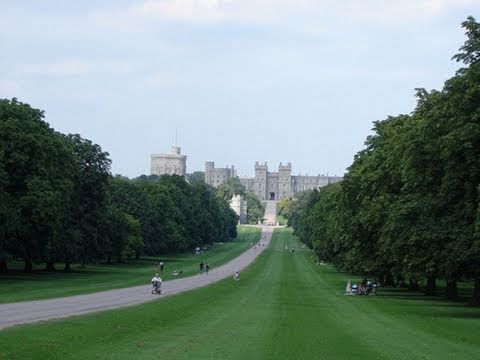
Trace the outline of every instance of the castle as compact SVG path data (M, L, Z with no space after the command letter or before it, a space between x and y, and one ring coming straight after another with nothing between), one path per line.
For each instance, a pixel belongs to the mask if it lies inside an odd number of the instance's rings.
M247 191L253 192L262 200L280 200L286 198L292 198L302 191L318 189L329 184L339 182L343 178L336 176L320 175L316 176L300 175L292 175L292 167L291 163L284 164L280 163L277 172L269 172L267 162L255 162L255 173L254 177L238 177L234 167L216 168L214 161L209 161L205 163L205 182L213 187L217 187L225 183L231 178L237 177L245 187ZM151 154L151 175L175 175L186 176L186 155L181 154L181 147L173 146L170 154ZM235 199L233 206L240 217L244 210L241 200Z
M291 163L283 164L281 162L278 168L278 172L269 172L267 162L255 162L255 177L239 177L240 182L246 187L247 191L253 192L262 200L278 200L295 197L297 193L308 190L318 189L329 184L342 180L342 177L321 175L316 176L300 175L296 176L292 174L292 167ZM205 182L210 185L216 187L226 182L233 177L237 177L234 167L215 168L214 162L210 161L205 164Z
M186 162L187 156L181 154L181 148L176 146L172 146L170 154L151 154L151 175L175 175L186 176Z

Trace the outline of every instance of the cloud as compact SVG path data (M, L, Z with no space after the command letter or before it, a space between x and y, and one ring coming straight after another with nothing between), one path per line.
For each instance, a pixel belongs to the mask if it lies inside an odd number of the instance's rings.
M409 22L415 22L427 20L447 13L456 9L471 5L478 5L478 0L409 0L397 1L368 0L364 1L346 1L343 6L336 6L337 15L343 14L349 19L363 23L386 25L390 24L393 25L406 24Z
M134 71L134 69L132 65L126 63L116 62L88 62L80 60L65 60L65 61L49 63L25 64L22 68L23 72L33 74L56 76L81 75L93 73L108 73L115 74L130 73Z
M165 21L192 24L219 24L226 23L249 24L272 24L305 23L302 27L305 33L317 34L323 27L318 21L328 22L337 19L345 19L357 22L375 24L397 24L431 18L458 8L463 8L470 5L478 5L478 0L407 0L397 1L375 0L347 0L343 1L333 0L146 0L141 3L112 12L108 11L98 12L92 15L95 19L103 24L131 30L135 29L139 30L153 23L160 23Z

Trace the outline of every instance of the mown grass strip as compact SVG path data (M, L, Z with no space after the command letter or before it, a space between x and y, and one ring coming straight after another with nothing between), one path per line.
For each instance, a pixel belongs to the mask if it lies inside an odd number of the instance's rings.
M181 359L476 359L480 353L480 310L453 303L429 299L382 296L370 297L354 297L342 295L348 274L339 273L330 267L315 264L309 250L299 248L294 238L288 230L275 231L271 245L259 258L242 273L239 282L228 279L207 287L139 306L81 317L7 329L0 332L0 358L17 359L75 359L79 358L120 359L149 359L154 358Z

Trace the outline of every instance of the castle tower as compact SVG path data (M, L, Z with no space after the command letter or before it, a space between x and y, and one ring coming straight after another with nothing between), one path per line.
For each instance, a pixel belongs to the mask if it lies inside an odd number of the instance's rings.
M151 154L151 175L174 175L186 176L186 162L187 156L181 154L181 147L173 146L170 154Z
M257 162L255 162L255 182L254 191L257 196L262 200L266 200L267 198L267 177L268 167L266 161L265 163L261 163Z
M207 161L205 164L205 183L209 185L214 186L214 162L212 161Z
M278 199L280 200L286 198L293 197L291 172L293 170L290 162L285 165L284 166L281 162L278 169L279 174Z

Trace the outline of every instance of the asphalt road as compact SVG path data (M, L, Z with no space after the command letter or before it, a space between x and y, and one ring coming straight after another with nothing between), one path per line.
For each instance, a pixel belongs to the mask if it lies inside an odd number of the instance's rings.
M212 268L208 275L200 274L185 278L166 281L162 284L162 295L151 295L151 285L145 285L127 288L105 291L89 294L60 298L4 304L0 304L0 329L19 324L32 323L45 320L62 318L105 310L140 304L208 285L231 276L237 271L240 271L247 266L267 247L272 235L273 226L262 226L262 237L267 246L256 245L229 262L217 268ZM267 204L266 218L274 220L275 204Z

